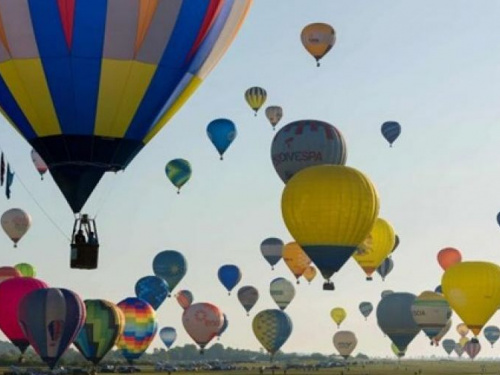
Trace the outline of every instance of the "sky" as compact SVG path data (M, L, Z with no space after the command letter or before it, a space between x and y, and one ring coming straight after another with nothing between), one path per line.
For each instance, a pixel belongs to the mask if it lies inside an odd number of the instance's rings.
M336 291L323 291L320 278L297 285L297 295L286 310L293 322L293 333L281 350L288 352L335 354L331 338L337 329L330 317L332 307L343 306L349 315L340 328L354 331L359 341L355 352L384 357L391 355L390 342L378 328L374 312L366 322L357 309L360 302L369 300L376 306L384 289L418 294L438 286L442 273L435 256L442 247L451 246L461 249L464 260L484 260L499 263L500 229L495 219L500 207L500 38L500 3L491 1L439 0L378 0L256 0L232 46L195 94L124 172L106 175L83 210L96 218L101 244L98 270L86 271L69 269L69 236L74 216L49 175L42 182L30 160L30 146L1 118L0 146L16 173L11 199L0 198L0 212L18 206L31 214L34 223L16 250L0 232L1 264L10 265L26 261L36 266L39 277L54 287L65 287L78 293L84 299L104 298L116 303L134 294L135 281L152 273L152 260L159 251L173 249L182 252L188 261L188 273L176 289L191 289L197 302L213 302L228 316L229 326L219 342L226 346L257 350L261 347L251 331L252 318L258 311L276 307L269 294L269 281L278 276L293 278L282 261L273 272L260 253L260 243L267 237L279 237L285 242L293 241L282 220L280 202L284 186L271 165L270 148L274 133L262 110L256 118L244 99L245 89L259 85L268 91L267 105L282 105L285 114L278 127L299 119L318 119L335 125L344 135L348 151L347 165L365 172L380 193L380 216L390 221L402 242L392 257L396 266L384 283L377 274L371 283L352 259L334 276ZM313 22L327 22L337 31L337 42L318 68L299 40L302 27ZM243 275L239 286L254 285L261 296L249 318L233 293L230 297L217 278L217 268L227 263L239 265ZM222 161L206 135L206 124L219 117L232 119L239 133ZM181 324L182 309L173 298L168 300L157 311L159 327L174 326L178 333L177 345L192 343ZM178 195L163 173L166 162L180 157L192 162L193 176ZM427 338L421 332L408 348L407 357L445 356L444 349L431 347ZM382 122L396 120L403 126L401 135L391 149L379 131ZM483 339L480 358L497 354ZM453 327L446 338L459 339L454 327L461 321L454 314ZM163 347L157 337L150 348ZM498 313L489 323L500 325Z

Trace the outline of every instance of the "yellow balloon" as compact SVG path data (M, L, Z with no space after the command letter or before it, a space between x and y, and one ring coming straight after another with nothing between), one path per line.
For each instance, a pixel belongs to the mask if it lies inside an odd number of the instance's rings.
M398 347L393 343L391 343L391 349L395 355L399 358L403 357L404 356L406 352L406 347L404 351L400 351Z
M463 348L467 343L468 341L469 343L469 338L465 337L461 337L459 341L459 345Z
M297 173L288 181L283 192L281 205L284 221L293 238L298 242L320 271L326 280L339 270L351 256L359 244L368 236L378 215L379 209L379 199L375 188L371 182L362 172L350 167L335 165L322 165L307 168Z
M469 262L458 263L448 268L443 274L441 283L444 296L452 308L472 332L477 336L483 327L497 310L500 304L500 266L489 262L482 262L478 261L474 262Z
M334 29L330 25L323 23L312 23L303 28L301 35L301 40L304 47L317 61L317 66L320 66L319 60L331 50L336 40L336 34Z
M299 284L298 278L300 278L311 262L311 260L299 245L295 242L290 242L284 246L282 253L282 257L285 262L289 268L296 278Z
M377 218L373 227L370 233L364 241L357 248L353 255L353 257L367 275L367 280L372 280L371 276L384 260L392 251L395 241L395 233L393 227L385 220L381 218Z
M345 319L347 315L346 311L344 309L340 307L336 307L331 310L330 315L332 319L337 325L337 327L340 327L340 325Z
M306 280L310 283L316 276L317 272L315 267L310 265L304 270L303 275Z

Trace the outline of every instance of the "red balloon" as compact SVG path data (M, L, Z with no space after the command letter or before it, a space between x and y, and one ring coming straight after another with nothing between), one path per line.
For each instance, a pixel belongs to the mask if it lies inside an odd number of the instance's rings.
M7 266L3 266L5 267L0 267L0 283L8 279L16 277L21 277L23 276L20 271L13 267Z
M0 328L7 337L23 354L29 345L29 344L18 322L17 314L19 305L24 296L33 291L36 290L48 287L46 283L36 278L14 277L0 283Z
M440 250L437 256L438 263L439 263L443 270L445 270L451 266L462 261L462 257L460 251L456 249L451 247L447 247Z

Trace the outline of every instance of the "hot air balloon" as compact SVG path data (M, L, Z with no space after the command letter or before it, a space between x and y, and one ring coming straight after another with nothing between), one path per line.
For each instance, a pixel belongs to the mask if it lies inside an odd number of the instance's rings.
M272 142L271 151L271 157L273 165L279 177L286 183L298 172L308 167L325 164L342 165L346 164L347 154L347 149L345 141L340 131L332 125L323 121L315 120L302 120L289 123L277 132Z
M398 247L400 243L400 239L398 235L396 233L395 238L395 243L393 248L391 252L391 253L395 251Z
M471 340L465 344L464 349L464 350L472 360L475 358L480 351L481 350L481 346L479 342L475 339L473 339Z
M464 323L461 323L457 325L456 330L461 337L463 337L467 336L470 330L469 330L468 326Z
M439 333L433 338L433 341L436 346L438 346L440 341L449 331L452 325L452 321L453 320L449 319L445 326L441 329Z
M187 262L182 254L174 250L166 250L157 254L153 260L153 271L155 275L161 277L166 281L171 293L187 272Z
M282 195L282 212L285 223L289 231L297 242L304 250L322 274L326 281L324 289L334 290L333 283L329 280L334 273L338 271L351 256L357 247L368 235L378 215L379 207L378 195L372 183L360 172L353 168L333 165L322 165L307 168L296 174L286 185Z
M79 332L74 342L75 346L86 359L96 365L100 362L105 355L111 350L118 340L119 336L122 334L125 323L125 318L121 310L114 304L108 301L100 299L96 300L85 300L86 317L82 328Z
M442 288L441 285L438 285L434 290L436 293L443 294Z
M386 257L388 258L384 259L377 269L377 273L381 276L383 281L385 281L385 277L391 272L394 266L394 263L391 257Z
M405 356L406 352L406 348L404 351L400 351L398 347L393 343L391 343L391 349L393 352L398 358L399 359Z
M35 277L36 275L36 270L34 266L28 263L19 263L14 266L19 272L20 272L22 276L27 277Z
M495 264L487 262L472 262L468 261L455 264L447 269L443 274L441 283L444 295L452 308L472 332L477 336L483 327L497 310L500 303L500 267Z
M177 193L179 194L182 186L190 179L192 171L189 161L179 158L171 160L166 164L165 169L165 173L167 177L176 188L177 186Z
M296 279L297 284L299 284L299 279L307 268L311 262L311 260L300 246L295 242L290 242L285 245L283 249L282 256L284 261Z
M221 335L225 332L228 327L228 321L227 317L225 313L223 313L223 323L217 334L218 339L220 339Z
M459 341L460 346L463 347L464 347L466 343L470 341L468 337L461 337Z
M314 266L310 265L304 270L303 275L303 276L309 283L310 284L312 280L316 277L317 273L316 269Z
M14 267L6 266L2 266L4 267L0 267L0 283L11 278L17 277L21 277L23 276L21 272L17 269Z
M35 278L18 277L11 278L0 283L0 328L6 337L24 354L30 343L23 332L18 322L17 312L21 301L26 295L33 291L48 287L46 283Z
M262 106L265 102L267 98L267 94L266 90L260 87L252 87L248 89L247 89L245 93L245 99L248 104L254 111L254 115L257 116L257 112Z
M286 308L295 296L295 288L293 284L285 278L279 277L271 281L270 286L270 294L272 298L281 310L285 310Z
M361 313L365 318L366 321L367 319L367 317L371 314L373 310L373 306L372 303L368 302L361 302L359 305L359 310Z
M210 140L217 150L220 156L220 160L223 160L223 155L237 136L237 130L235 125L232 121L228 119L221 118L212 121L208 124L207 129L207 134Z
M280 310L274 309L268 309L260 312L255 316L252 323L253 331L257 339L260 343L267 351L271 356L271 360L273 359L274 355L288 339L293 329L292 321L286 313Z
M500 335L500 331L499 327L495 326L488 326L484 328L484 335L487 340L491 345L493 347L495 342L499 339Z
M24 211L18 208L13 208L5 211L1 217L0 222L3 229L8 236L13 242L15 247L17 247L17 244L22 237L26 234L31 225L32 220L30 215ZM1 87L0 90L1 93Z
M242 286L238 291L238 299L244 308L247 313L247 317L248 316L250 311L259 299L259 295L258 291L255 287L251 286Z
M135 292L137 297L142 299L147 302L152 306L154 310L158 309L169 294L169 286L167 282L163 279L157 276L146 276L141 278L136 282L135 287Z
M464 348L458 343L456 343L455 346L454 350L456 354L460 357L461 357L464 352Z
M378 304L376 313L378 324L383 333L387 335L398 348L400 352L405 352L410 343L420 331L420 327L415 323L411 309L411 307L417 297L411 293L399 292L386 295Z
M381 297L382 299L389 295L394 293L394 291L390 290L385 290L381 292Z
M42 181L44 175L48 169L47 165L46 164L39 154L33 149L31 151L31 157L34 165L40 175Z
M265 259L271 266L273 270L275 265L281 260L284 244L282 240L277 238L270 237L262 241L260 248L262 254Z
M86 312L84 303L76 293L66 289L50 288L35 290L26 295L20 302L18 312L18 320L25 336L42 360L53 370L59 359L73 342L84 324L86 316Z
M147 349L156 335L157 330L157 326L155 310L146 302L140 298L130 297L121 301L117 305L124 315L125 321L123 332L116 344L119 351L129 364L132 364L134 360L139 358Z
M434 339L447 324L452 314L451 308L445 298L440 294L430 291L424 291L415 299L411 307L411 311L414 319L417 324L431 341L431 346L434 342Z
M229 295L234 287L238 284L241 279L241 272L239 268L235 265L227 264L229 265L224 265L219 268L218 273L218 277L223 286L225 287Z
M283 111L282 107L278 106L270 106L266 108L265 113L266 116L271 124L274 131L277 124L278 124L281 119L283 115Z
M335 43L336 39L336 34L334 29L330 25L323 23L313 23L304 27L301 33L301 40L304 47L316 60L318 68L320 65L320 59L328 53Z
M437 255L437 259L439 264L444 271L451 266L462 261L462 257L460 251L454 248L451 247L447 247L440 250Z
M372 275L375 271L388 256L391 252L394 246L395 236L394 230L390 223L381 218L377 218L372 228L370 233L367 237L356 249L353 255L353 257L366 274L366 280L372 280Z
M381 131L384 138L389 142L390 146L391 148L393 143L397 138L398 138L401 132L401 127L399 123L394 121L387 121L382 124Z
M447 354L450 355L453 351L456 345L456 342L452 339L447 339L443 341L442 345Z
M159 335L162 341L169 350L171 346L172 346L175 341L177 337L177 334L175 328L171 327L165 327L160 330Z
M197 303L193 304L185 310L182 316L182 322L186 331L193 340L200 348L200 353L203 353L206 346L219 332L223 325L224 319L222 312L217 306L209 303Z
M349 357L354 350L357 344L357 339L354 333L350 331L339 331L334 334L333 339L333 343L335 347L341 356L345 359Z
M188 290L180 290L176 295L176 299L179 304L184 310L192 304L194 297L193 299L193 294Z
M10 20L3 25L5 37L1 40L1 49L5 51L0 75L1 79L0 91L2 112L47 163L50 172L74 212L78 214L105 172L123 170L147 143L151 140L182 106L206 77L227 49L237 33L252 2L248 0L234 1L217 0L198 4L185 0L163 5L151 6L137 2L75 0L68 2L50 2L46 4L16 4L1 6L0 18Z
M340 307L336 307L331 310L330 315L332 319L337 325L337 327L340 327L341 324L345 319L347 315L346 310Z

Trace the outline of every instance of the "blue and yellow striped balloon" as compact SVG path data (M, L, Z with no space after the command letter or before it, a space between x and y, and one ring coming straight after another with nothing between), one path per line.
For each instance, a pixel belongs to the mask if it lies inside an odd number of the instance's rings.
M192 169L190 164L187 160L180 158L174 159L168 162L165 167L165 173L167 177L172 183L172 184L178 188L177 194L179 193L181 188L190 178L192 173Z
M266 90L260 87L252 87L248 89L247 89L245 93L245 99L250 107L254 110L255 117L256 115L257 117L257 112L262 106L265 102L267 98L267 94Z
M271 357L277 352L288 339L293 329L292 321L286 313L277 309L268 309L260 312L254 317L252 325L254 334L263 347L270 353Z

